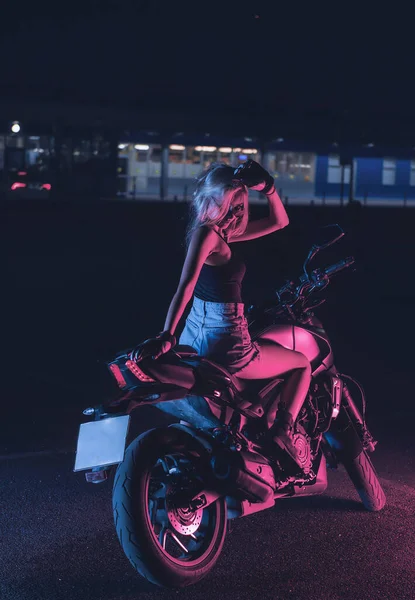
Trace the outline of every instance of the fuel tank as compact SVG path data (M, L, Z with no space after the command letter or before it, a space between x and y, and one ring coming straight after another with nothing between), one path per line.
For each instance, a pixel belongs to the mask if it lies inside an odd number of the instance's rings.
M250 325L251 336L253 340L263 339L272 341L288 349L300 352L306 356L311 364L314 376L321 372L330 368L333 364L334 359L330 342L326 333L320 321L313 316L308 324L299 323L289 323L276 321L267 323L255 321Z

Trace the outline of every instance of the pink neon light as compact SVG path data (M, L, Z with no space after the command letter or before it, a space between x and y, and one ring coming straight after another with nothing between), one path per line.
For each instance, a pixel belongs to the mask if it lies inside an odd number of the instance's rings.
M11 185L11 189L12 191L17 189L19 188L23 188L27 187L27 183L15 182Z
M51 184L47 183L46 183L41 186L41 187L49 191L51 190Z
M112 364L109 367L114 376L115 376L117 383L120 388L124 388L127 384L122 374L118 365Z
M155 382L155 379L154 379L147 375L140 369L136 363L131 360L127 360L125 364L126 364L127 368L139 379L142 381L147 382Z

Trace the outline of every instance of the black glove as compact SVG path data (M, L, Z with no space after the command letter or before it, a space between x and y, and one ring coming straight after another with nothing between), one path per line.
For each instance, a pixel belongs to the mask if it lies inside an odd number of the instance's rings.
M134 348L134 349L130 354L130 359L136 362L138 362L149 356L151 356L155 361L158 357L172 349L176 344L176 337L168 332L162 332L154 338L149 338Z
M239 180L248 187L256 186L263 182L265 183L264 189L260 191L267 195L271 191L274 185L274 178L257 162L250 159L234 170L234 178Z

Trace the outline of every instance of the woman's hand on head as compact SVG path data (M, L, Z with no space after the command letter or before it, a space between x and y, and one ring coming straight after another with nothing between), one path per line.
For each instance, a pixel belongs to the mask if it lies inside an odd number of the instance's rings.
M262 182L256 185L252 186L249 187L250 190L262 191L265 188L266 184L265 182Z
M274 184L274 179L271 174L258 163L251 158L237 167L234 172L234 179L239 180L249 188L255 190L267 193L271 190Z

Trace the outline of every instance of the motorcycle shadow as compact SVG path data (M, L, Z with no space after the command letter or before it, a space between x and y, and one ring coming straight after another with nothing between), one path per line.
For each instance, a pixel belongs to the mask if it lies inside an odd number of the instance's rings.
M311 511L309 510L321 511L356 512L365 512L363 504L358 500L334 497L334 496L323 495L321 496L294 497L289 498L285 498L276 501L275 505L273 510L280 512L288 512L297 510L302 511Z

